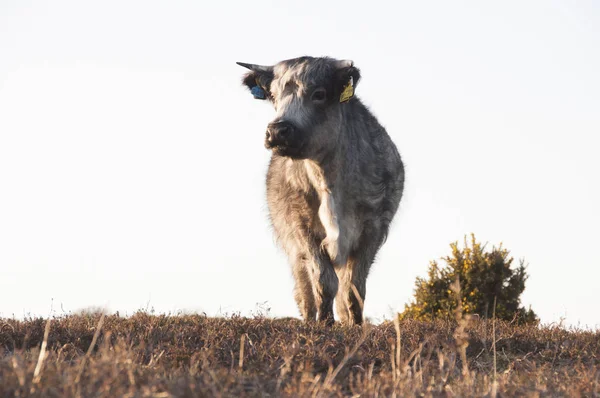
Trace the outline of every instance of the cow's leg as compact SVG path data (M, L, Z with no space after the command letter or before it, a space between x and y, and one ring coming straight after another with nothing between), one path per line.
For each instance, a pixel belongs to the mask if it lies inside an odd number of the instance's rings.
M369 228L362 238L361 243L357 249L352 252L344 269L338 272L340 276L340 284L336 308L340 318L345 318L347 324L361 324L363 321L363 309L366 296L366 284L368 273L378 251L383 241L383 232Z
M341 323L345 324L349 324L351 313L350 315L349 309L348 284L346 280L349 274L345 267L337 267L335 270L338 277L339 284L338 291L335 300L336 313Z
M317 320L325 322L330 325L334 323L333 308L334 299L338 290L338 279L331 262L327 254L319 249L318 253L314 258L312 262L312 277L313 289L316 305L318 311Z
M347 267L338 271L339 283L339 290L336 299L336 312L342 323L351 325L356 324L361 324L363 320L362 314L366 292L366 282L368 270L370 265L366 259L362 256L351 256L348 260Z
M366 283L368 272L374 258L369 259L362 256L358 256L350 259L348 263L350 276L346 280L346 290L348 297L348 302L349 324L361 324L363 321L363 313L364 303L366 296Z
M293 272L295 283L294 296L302 317L306 321L313 321L316 319L317 311L310 272L312 271L307 268L307 262L305 258L299 258L293 265Z

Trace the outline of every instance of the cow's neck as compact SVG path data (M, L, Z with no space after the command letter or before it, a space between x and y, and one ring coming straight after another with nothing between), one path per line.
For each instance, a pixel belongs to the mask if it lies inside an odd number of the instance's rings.
M325 191L330 192L334 190L337 184L340 168L338 154L332 154L322 159L324 160L317 161L310 159L305 159L303 162L309 180L315 189L320 192Z

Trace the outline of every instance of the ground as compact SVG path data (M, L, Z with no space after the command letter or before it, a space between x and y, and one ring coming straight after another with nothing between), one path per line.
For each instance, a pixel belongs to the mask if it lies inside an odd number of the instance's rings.
M156 315L140 312L127 318L116 315L84 314L64 316L51 319L0 319L0 396L94 397L291 396L495 396L600 396L600 331L566 329L557 325L537 326L520 326L513 323L476 320L466 326L466 368L461 360L462 343L454 320L428 322L406 321L352 327L306 324L296 319L246 318L242 317L212 318L200 315Z

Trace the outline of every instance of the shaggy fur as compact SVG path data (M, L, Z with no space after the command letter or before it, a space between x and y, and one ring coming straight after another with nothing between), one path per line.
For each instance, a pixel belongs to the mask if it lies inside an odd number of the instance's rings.
M343 103L339 102L340 94L352 78L355 88L360 78L360 72L351 62L325 58L302 57L281 62L269 68L243 64L251 70L242 81L250 89L258 84L275 107L276 115L273 123L288 123L291 135L276 146L269 146L273 151L267 175L267 197L271 220L277 240L289 257L295 280L295 300L304 319L333 322L333 305L335 297L337 317L346 324L359 324L363 321L362 308L366 293L366 281L369 270L379 249L386 238L390 224L398 208L404 186L404 169L399 153L385 130L356 96ZM314 92L325 89L325 97Z

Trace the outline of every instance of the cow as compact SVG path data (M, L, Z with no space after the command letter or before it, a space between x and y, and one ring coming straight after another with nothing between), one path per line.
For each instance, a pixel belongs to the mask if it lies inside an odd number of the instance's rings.
M354 93L361 76L359 70L352 61L321 57L304 56L267 66L237 62L249 70L241 80L255 98L268 101L274 106L276 115L266 128L264 144L272 153L266 178L266 189L269 214L276 240L288 256L295 282L294 296L303 319L307 321L321 321L329 325L334 323L333 307L335 298L336 313L340 322L351 325L362 323L367 276L378 251L386 239L390 224L399 206L404 186L404 166L398 151L384 128Z

